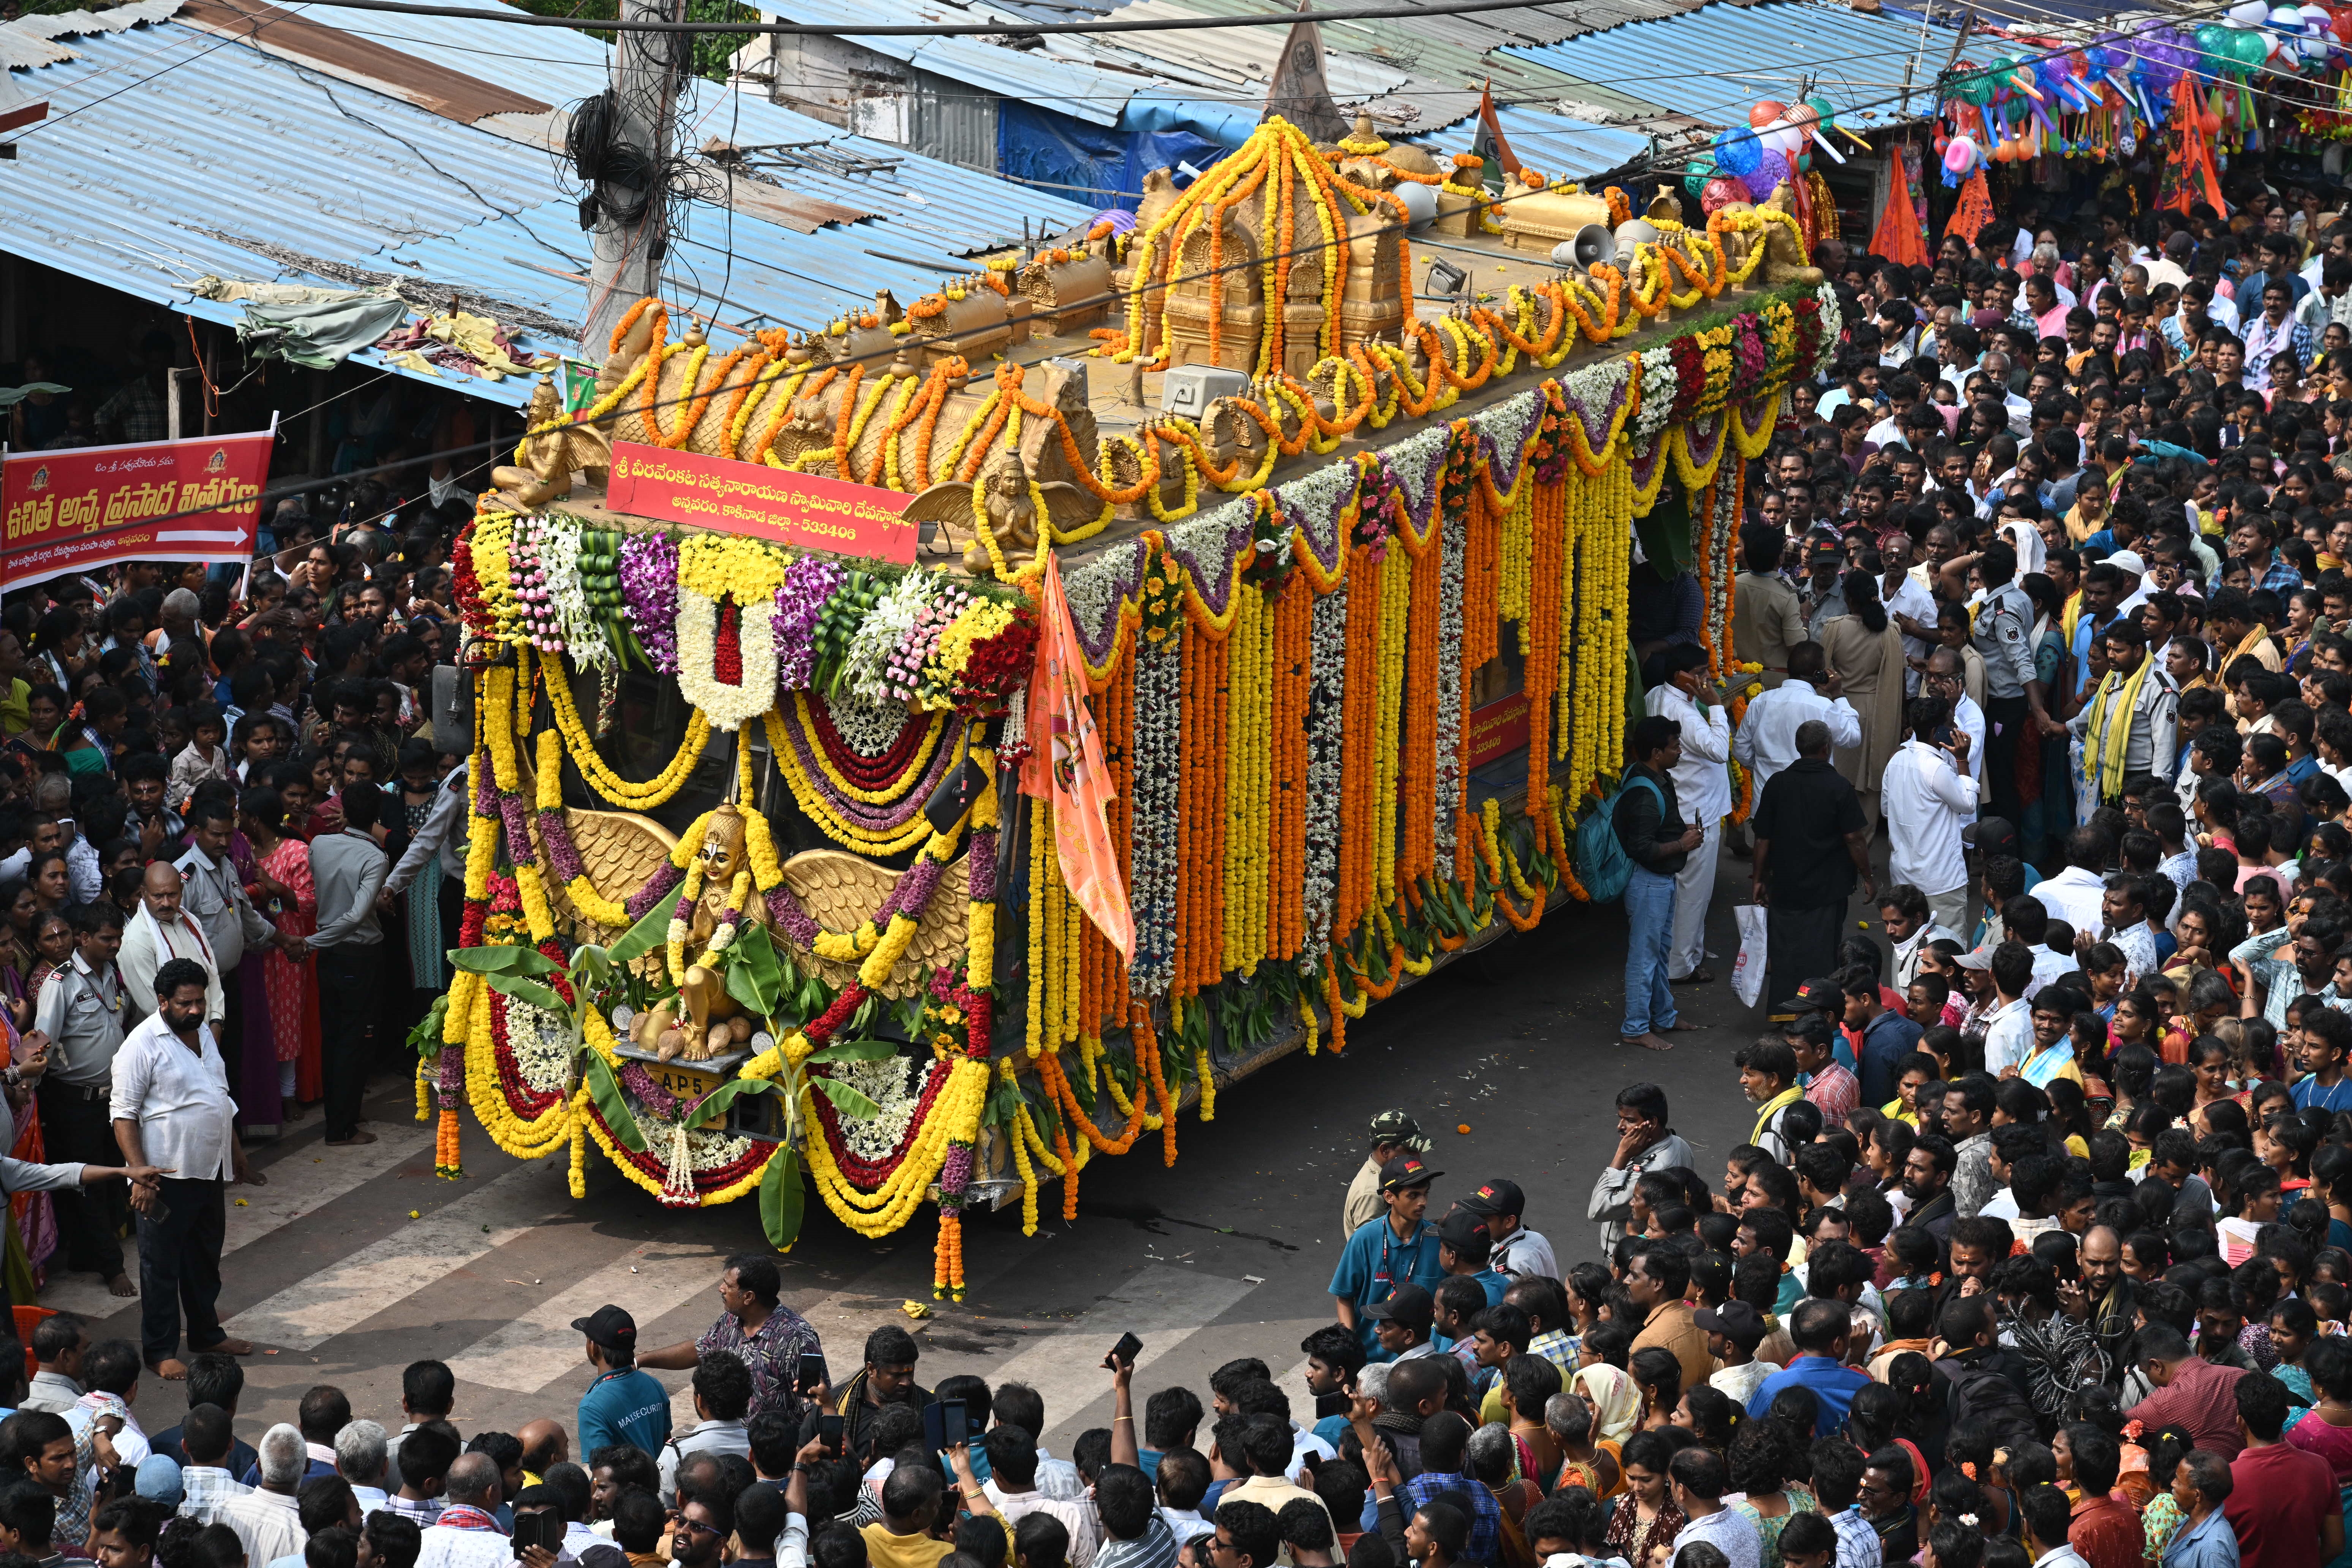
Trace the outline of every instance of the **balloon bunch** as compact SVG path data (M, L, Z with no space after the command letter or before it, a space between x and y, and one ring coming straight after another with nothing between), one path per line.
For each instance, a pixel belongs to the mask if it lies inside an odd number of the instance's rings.
M2029 57L2028 63L2004 54L1981 67L1963 60L1942 86L1944 123L1935 141L1947 186L1958 186L1990 163L2023 162L2044 155L2107 157L2132 152L2154 114L2132 77L2140 62L2120 51L2112 35L2084 47Z
M1812 167L1812 152L1817 148L1839 164L1845 161L1829 136L1837 127L1833 104L1817 94L1792 104L1765 99L1750 108L1748 129L1728 129L1716 135L1711 151L1694 160L1685 177L1685 187L1709 214L1730 203L1763 203L1783 183L1801 187L1803 174ZM1867 152L1869 145L1848 130L1844 133Z

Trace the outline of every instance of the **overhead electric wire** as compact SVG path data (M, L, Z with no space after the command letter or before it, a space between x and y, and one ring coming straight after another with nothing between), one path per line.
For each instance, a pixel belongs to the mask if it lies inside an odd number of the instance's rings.
M1374 230L1314 241L1246 260L1164 279L1145 279L1138 291L1166 291L1179 285L1239 272L1262 270L1269 262L1318 254L1324 249L1411 226L1386 219ZM376 465L325 478L263 490L257 506L335 488L360 479L398 473L415 468L416 459ZM683 406L698 399L714 400L719 394L757 385L758 372L745 381L688 388L677 398L656 398L633 405L648 411ZM1622 166L1627 178L1681 174L1678 159L1649 155ZM506 440L488 440L433 454L435 458L453 461L511 449ZM895 341L889 347L828 362L828 368L887 362L898 358L905 344ZM1126 303L1130 293L1110 289L1062 303L1065 310ZM151 525L210 514L217 508L180 510L148 520ZM1535 188L1492 198L1483 204L1491 207L1549 194L1544 188ZM2026 56L2017 61L2021 67L2073 53L2074 46ZM2171 16L2150 22L2141 32L2177 26L2182 17ZM1018 363L1024 369L1066 355L1058 352ZM2225 7L2214 0L2203 9L2219 15ZM1876 103L1897 102L1903 95L1895 93ZM2184 15L2193 19L2199 13L2193 8ZM482 465L468 465L468 473Z

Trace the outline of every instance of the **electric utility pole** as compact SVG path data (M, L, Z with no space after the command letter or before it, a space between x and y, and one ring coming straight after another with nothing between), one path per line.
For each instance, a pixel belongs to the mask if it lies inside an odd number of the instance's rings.
M613 85L606 98L607 133L599 158L579 171L593 184L593 256L582 349L590 359L602 358L618 321L639 298L657 293L667 242L663 171L670 155L678 87L693 51L693 35L624 28L618 31L613 56ZM621 0L619 14L624 21L681 21L687 19L687 0Z

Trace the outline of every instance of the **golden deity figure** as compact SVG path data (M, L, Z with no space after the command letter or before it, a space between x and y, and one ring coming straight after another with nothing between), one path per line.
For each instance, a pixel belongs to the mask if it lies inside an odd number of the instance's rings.
M633 1039L665 1061L682 1056L687 1060L706 1060L750 1039L753 1024L728 991L718 960L748 922L766 928L772 923L764 900L753 885L744 818L731 802L713 810L696 859L700 888L681 941L674 922L671 952L678 985L678 999L653 1009L632 1026Z

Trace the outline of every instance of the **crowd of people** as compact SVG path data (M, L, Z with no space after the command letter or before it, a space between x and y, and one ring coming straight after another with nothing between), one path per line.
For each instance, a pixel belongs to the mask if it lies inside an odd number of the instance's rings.
M1724 696L1748 679L1715 678L1689 595L1652 570L1635 570L1633 621L1653 723L1637 727L1618 825L1633 868L1624 1037L1659 1049L1678 1016L1669 986L1716 979L1703 936L1721 848L1753 857L1750 899L1766 909L1768 1002L1784 1007L1804 981L1841 970L1842 911L1857 887L1874 899L1873 845L1884 835L1885 879L1925 895L1931 942L1970 936L1970 900L1990 870L1996 921L2021 893L2039 900L2062 955L2105 942L2126 953L2126 992L2151 983L2166 1024L2169 995L2213 970L2244 1000L2231 948L2277 923L2237 919L2258 878L2279 910L2304 888L2336 899L2352 776L2352 224L2264 181L2258 159L2236 167L2233 213L2126 213L2085 202L2052 226L1989 224L1971 245L1948 235L1931 266L1900 266L1826 242L1820 254L1846 307L1847 336L1826 385L1797 385L1770 450L1749 469L1731 612L1735 657L1761 666L1761 690L1734 719ZM2134 880L2142 915L2104 919L2098 878ZM2181 952L2173 935L2192 914L2208 941ZM1991 852L1974 843L1981 817L2003 825ZM1955 991L1964 975L1933 962Z
M223 1333L215 1307L226 1185L249 1178L244 1146L317 1114L330 1157L377 1140L362 1115L366 1079L378 1065L404 1071L406 1031L445 990L463 889L465 734L435 732L431 669L457 657L446 552L468 509L421 477L413 500L365 480L352 498L359 521L320 538L299 502L282 505L271 521L285 548L242 569L140 563L12 591L0 613L0 1027L5 1057L5 1279L11 1302L31 1306L49 1276L84 1270L142 1302L142 1363L165 1378L184 1375L186 1353L249 1351ZM174 1023L169 977L194 972L193 1017ZM134 1217L142 1237L135 1281L123 1250ZM141 1074L127 1065L173 1041Z

